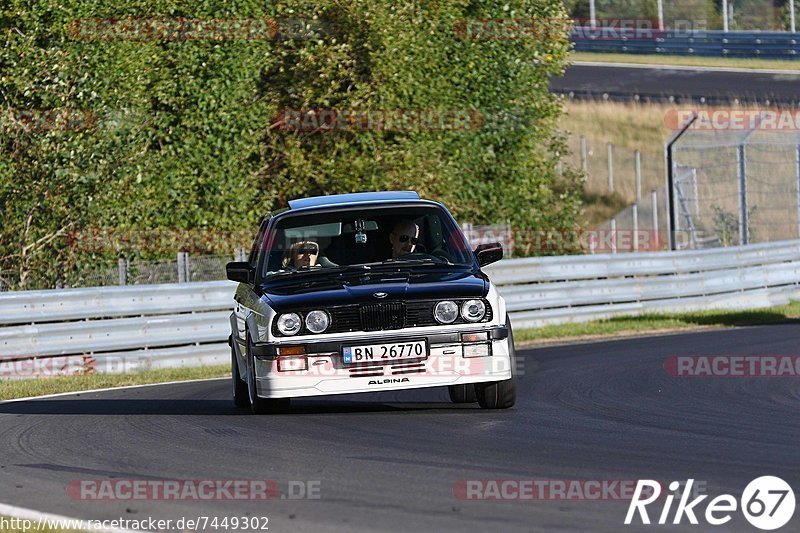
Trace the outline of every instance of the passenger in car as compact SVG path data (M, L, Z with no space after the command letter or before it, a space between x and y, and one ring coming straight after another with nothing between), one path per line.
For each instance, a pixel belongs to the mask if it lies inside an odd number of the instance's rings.
M307 268L316 266L319 255L319 244L313 241L302 241L293 244L285 253L282 262L282 268Z
M389 238L392 248L392 258L395 259L403 255L409 254L414 252L419 241L419 226L410 219L402 219L395 224L389 236Z

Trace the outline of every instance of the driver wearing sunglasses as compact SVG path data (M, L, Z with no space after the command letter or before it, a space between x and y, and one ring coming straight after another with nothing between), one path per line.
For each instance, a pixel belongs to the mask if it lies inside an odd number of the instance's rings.
M392 248L392 258L395 259L403 255L409 254L414 252L416 247L419 242L419 226L409 219L405 219L397 222L390 234L389 238Z
M308 268L316 266L319 255L319 247L318 243L311 241L304 241L296 243L291 246L284 260L284 268L288 266L296 268Z

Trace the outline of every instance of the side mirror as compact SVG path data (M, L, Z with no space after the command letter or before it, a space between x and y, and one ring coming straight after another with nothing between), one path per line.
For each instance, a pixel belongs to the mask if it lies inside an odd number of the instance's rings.
M500 243L496 242L494 243L488 243L479 245L474 252L478 261L480 266L482 267L500 260L503 256L503 250Z
M250 266L249 262L228 262L226 265L226 271L227 279L233 281L243 283L252 283L254 279L254 271Z

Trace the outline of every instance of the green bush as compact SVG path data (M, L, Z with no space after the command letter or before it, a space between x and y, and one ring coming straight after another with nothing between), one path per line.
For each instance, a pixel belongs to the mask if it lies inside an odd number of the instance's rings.
M11 0L0 6L0 103L6 114L0 116L0 273L13 288L44 287L117 255L70 246L70 235L98 227L120 230L158 228L218 232L254 227L261 215L299 196L385 189L413 189L448 206L460 220L483 224L509 220L517 228L572 228L579 206L577 177L570 172L559 178L555 163L566 147L555 131L560 102L548 92L548 78L563 71L569 47L566 33L550 31L549 38L469 40L456 35L459 21L480 18L560 18L566 15L559 0L417 3L385 0L341 1L241 1L237 3L122 0L97 5L86 0L65 0L57 3ZM313 30L305 35L250 40L176 39L92 39L75 31L75 20L88 18L272 19L284 26L296 20L312 21ZM511 120L488 121L483 127L457 131L284 131L274 120L286 109L471 111L489 117L512 115ZM23 110L50 110L89 114L70 129L27 126ZM149 259L165 255L164 251L140 249L134 255ZM222 239L214 253L230 253L229 240Z

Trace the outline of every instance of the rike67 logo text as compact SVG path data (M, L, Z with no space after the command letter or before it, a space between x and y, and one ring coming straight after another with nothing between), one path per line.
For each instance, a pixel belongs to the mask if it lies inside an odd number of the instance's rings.
M669 523L677 525L685 518L691 524L698 525L698 514L710 525L717 526L728 523L739 508L748 522L757 528L763 530L772 530L782 527L792 518L795 510L795 495L790 485L780 478L772 476L762 476L751 481L744 490L740 500L729 494L723 494L715 497L706 503L705 512L701 513L701 504L709 495L700 495L690 500L694 479L688 479L681 494L676 493L683 484L676 481L671 482L668 487L670 491L663 500L663 506L656 523L662 525ZM642 524L651 524L651 520L647 507L660 499L662 495L662 488L660 482L653 480L638 480L624 523L630 526L637 514ZM679 500L673 514L672 505L677 496Z

